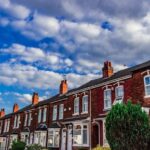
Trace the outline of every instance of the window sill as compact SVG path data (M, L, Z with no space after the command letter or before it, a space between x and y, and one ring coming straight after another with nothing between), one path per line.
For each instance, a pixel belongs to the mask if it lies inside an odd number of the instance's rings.
M76 113L72 114L72 116L76 116L80 114L79 113Z
M150 95L145 95L144 98L150 98Z
M110 111L112 109L110 108L104 108L103 111Z
M88 114L88 112L81 112L81 114Z
M89 144L73 144L74 147L89 147Z

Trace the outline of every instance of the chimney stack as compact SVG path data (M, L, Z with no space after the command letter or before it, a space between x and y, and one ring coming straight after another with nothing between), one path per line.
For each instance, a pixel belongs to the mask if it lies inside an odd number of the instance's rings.
M68 87L67 80L65 79L61 81L60 88L60 94L64 94L68 92Z
M39 100L39 98L38 93L34 92L33 94L32 101L33 106L34 105L38 104Z
M105 78L109 77L113 75L113 69L112 65L110 61L105 61L104 64L104 66L102 70L103 72L103 78Z
M17 103L15 103L13 107L13 113L17 112L19 109L19 107Z
M0 112L0 118L5 116L5 109L3 107Z

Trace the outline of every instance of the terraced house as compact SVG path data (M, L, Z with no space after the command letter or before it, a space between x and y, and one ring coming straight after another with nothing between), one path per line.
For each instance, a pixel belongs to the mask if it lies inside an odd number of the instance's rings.
M69 91L67 81L65 78L60 84L60 90L58 94L48 99L39 102L38 93L33 93L32 104L31 104L21 109L20 110L18 104L14 104L13 113L5 115L5 110L3 107L0 112L0 149L8 150L11 146L13 140L19 139L29 144L35 143L39 144L43 147L57 150L76 150L80 148L87 150L92 148L99 144L102 146L108 146L108 144L105 135L105 119L112 106L118 103L126 103L130 99L134 103L140 103L145 111L150 115L150 60L142 64L114 73L113 68L111 62L105 61L103 69L102 67L103 76L97 79L89 81L89 82L77 88L70 90Z

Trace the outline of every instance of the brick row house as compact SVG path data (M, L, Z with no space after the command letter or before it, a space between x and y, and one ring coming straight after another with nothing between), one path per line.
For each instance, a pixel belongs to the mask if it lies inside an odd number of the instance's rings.
M94 80L92 80L77 88L68 91L68 85L66 79L62 80L60 84L60 90L58 94L48 99L41 101L39 101L38 93L33 93L32 104L20 109L19 108L18 104L14 104L13 111L12 113L5 115L5 110L3 107L0 112L0 149L5 150L11 149L12 141L19 139L22 141L26 142L27 145L35 143L39 144L43 147L58 150L77 150L81 148L86 150L91 149L97 145L108 146L107 140L105 136L105 121L106 117L112 106L118 103L126 103L130 99L133 103L137 103L141 104L142 108L146 113L150 114L150 61L114 73L113 68L111 62L106 61L102 69L103 75L102 77Z

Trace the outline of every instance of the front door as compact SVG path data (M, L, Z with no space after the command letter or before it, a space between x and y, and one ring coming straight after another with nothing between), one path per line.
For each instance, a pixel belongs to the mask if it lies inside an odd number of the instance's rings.
M61 145L61 150L66 150L66 133L65 129L62 129L62 136L61 140L62 138Z
M68 129L68 135L67 146L67 150L72 150L72 126L69 126Z

